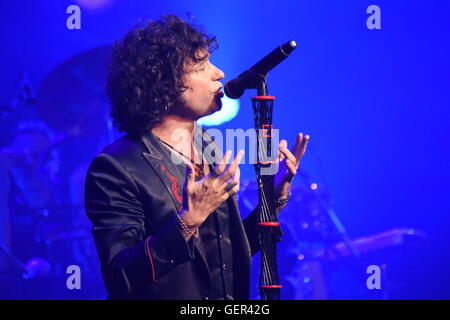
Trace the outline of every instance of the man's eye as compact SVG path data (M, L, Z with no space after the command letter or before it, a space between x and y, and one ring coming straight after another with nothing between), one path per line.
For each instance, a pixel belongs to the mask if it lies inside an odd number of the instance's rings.
M206 69L206 63L203 63L199 65L197 70L202 71Z

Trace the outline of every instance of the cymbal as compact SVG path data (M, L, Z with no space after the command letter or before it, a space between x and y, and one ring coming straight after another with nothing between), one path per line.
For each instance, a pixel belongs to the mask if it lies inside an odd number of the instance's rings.
M75 55L53 69L44 80L38 92L36 102L39 115L55 130L71 136L88 136L107 134L107 122L109 110L109 105L105 90L108 63L111 50L111 46L101 46Z

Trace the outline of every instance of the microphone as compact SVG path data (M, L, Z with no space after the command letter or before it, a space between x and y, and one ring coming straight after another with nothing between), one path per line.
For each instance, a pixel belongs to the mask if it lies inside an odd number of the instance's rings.
M235 99L239 99L243 94L246 89L255 89L261 82L265 80L267 73L280 63L287 58L290 54L297 46L295 41L291 40L281 45L275 49L250 68L249 70L243 72L235 79L227 81L224 89L226 95L230 98Z

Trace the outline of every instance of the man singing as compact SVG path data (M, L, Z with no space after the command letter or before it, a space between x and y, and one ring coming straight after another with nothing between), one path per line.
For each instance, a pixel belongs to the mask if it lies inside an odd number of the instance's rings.
M229 151L216 162L203 151L205 145L216 144L206 133L202 144L193 139L199 129L195 122L200 118L213 113L221 108L223 72L210 62L210 54L217 45L215 37L210 36L196 26L173 15L165 15L158 21L148 22L132 29L113 48L107 84L107 92L111 101L114 124L127 134L109 146L92 161L86 180L85 198L87 214L93 224L93 233L101 263L102 274L110 299L248 299L251 256L260 249L257 237L257 210L253 211L243 222L240 216L235 195L239 189L239 164L243 156L242 150L233 158ZM292 150L288 150L286 141L282 140L279 145L280 166L275 179L275 196L280 210L286 203L292 181L306 148L309 137L300 133Z

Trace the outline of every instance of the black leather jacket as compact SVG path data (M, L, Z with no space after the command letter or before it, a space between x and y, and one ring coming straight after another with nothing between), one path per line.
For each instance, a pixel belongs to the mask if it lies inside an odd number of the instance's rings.
M151 132L140 138L125 136L110 145L93 160L88 171L85 189L85 202L87 214L93 224L93 234L100 259L103 277L110 299L207 299L211 288L211 282L205 257L200 248L200 254L193 255L194 241L185 241L174 217L180 209L181 191L185 177L180 174L156 137ZM228 200L230 219L230 235L233 247L233 279L235 299L248 299L251 256L259 249L256 224L256 209L242 222L235 196ZM208 135L209 143L214 143Z

